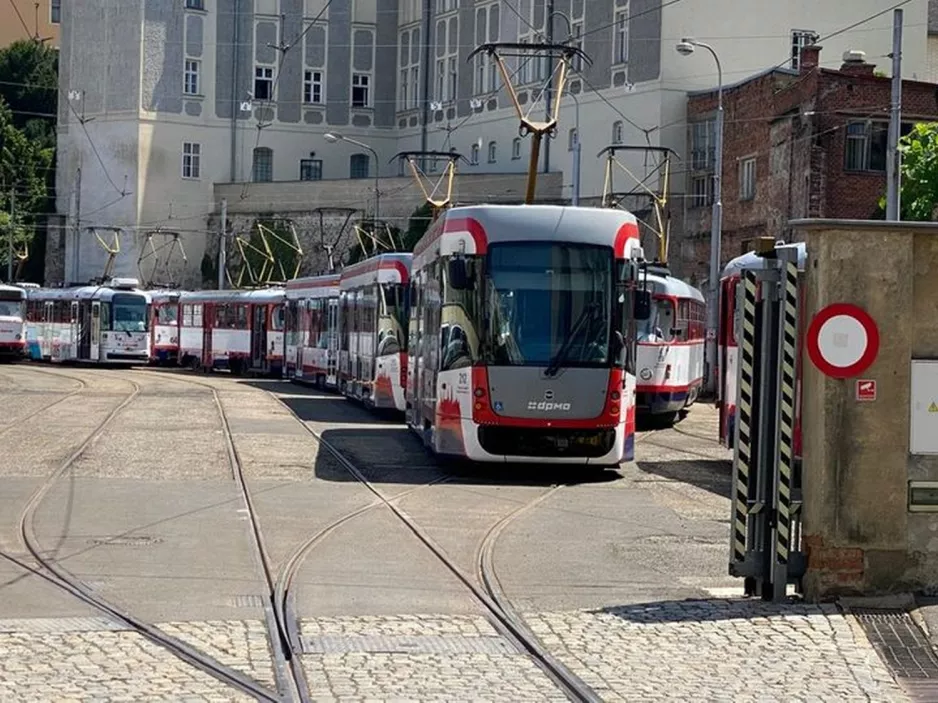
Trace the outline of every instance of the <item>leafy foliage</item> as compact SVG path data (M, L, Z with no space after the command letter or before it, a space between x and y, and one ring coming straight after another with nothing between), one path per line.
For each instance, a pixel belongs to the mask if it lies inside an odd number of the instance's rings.
M911 132L900 140L899 149L902 155L900 203L900 216L902 220L913 221L932 221L938 219L938 123L921 123L915 125ZM879 202L881 210L885 208L885 196Z
M58 82L58 52L49 46L32 40L19 40L0 50L0 94L12 110L14 126L32 139L41 141L43 147L55 147L55 141Z

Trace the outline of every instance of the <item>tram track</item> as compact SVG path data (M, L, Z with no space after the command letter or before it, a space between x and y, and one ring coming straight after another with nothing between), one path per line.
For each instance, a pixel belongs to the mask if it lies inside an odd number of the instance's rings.
M30 497L20 514L17 524L17 529L21 542L36 564L32 566L16 556L0 552L4 558L96 610L117 623L136 633L197 669L261 701L281 702L280 696L243 674L184 642L163 632L155 626L142 620L95 593L92 587L47 556L35 530L36 513L51 489L107 430L113 422L141 393L141 386L133 380L127 380L132 389L117 406L111 409L103 420L96 425L81 444L47 476Z
M21 417L15 418L14 421L0 428L0 436L21 425L31 419L40 415L80 393L87 388L87 382L79 377L67 374L59 373L44 369L30 368L30 371L49 376L68 379L79 383L78 387L64 393L54 401L47 403L41 407L32 411Z

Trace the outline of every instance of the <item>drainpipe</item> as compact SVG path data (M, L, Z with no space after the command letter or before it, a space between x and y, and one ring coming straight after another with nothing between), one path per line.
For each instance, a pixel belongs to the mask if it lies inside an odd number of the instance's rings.
M233 14L234 28L232 51L234 67L231 88L231 104L232 116L230 154L230 182L237 182L237 143L238 121L240 104L237 93L239 83L240 51L240 28L241 0L234 0L234 10Z
M432 0L424 0L424 21L423 40L424 44L423 67L423 92L421 130L421 151L428 151L428 127L430 115L429 110L431 54L430 34L432 26L431 12L432 8ZM427 166L425 157L423 157L421 167L425 171Z

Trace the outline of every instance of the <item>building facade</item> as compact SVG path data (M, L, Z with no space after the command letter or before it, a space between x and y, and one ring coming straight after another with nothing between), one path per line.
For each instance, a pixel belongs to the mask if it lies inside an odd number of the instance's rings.
M489 58L468 55L483 42L574 42L591 59L575 64L562 105L557 135L543 151L540 170L563 172L563 195L572 194L574 144L581 144L580 192L586 202L601 195L604 164L594 155L611 143L668 146L684 156L686 144L686 91L712 87L718 79L714 61L701 50L687 58L675 52L675 44L689 34L712 45L721 59L723 81L729 83L777 61L790 67L798 62L798 49L816 38L839 32L825 44L831 52L860 48L874 55L888 54L892 34L888 0L823 3L802 0L780 3L716 0L706 3L664 3L660 0L129 0L85 0L63 6L58 207L67 222L62 230L69 280L83 280L96 273L83 268L97 246L87 226L118 226L136 233L155 227L173 227L188 234L195 262L211 236L209 221L218 208L215 184L241 182L247 199L253 182L312 181L398 175L398 166L389 162L399 150L456 150L468 159L461 172L490 175L496 191L499 175L525 172L530 140L518 137L519 119ZM542 91L552 70L546 60L510 58L508 67L524 109L544 113ZM927 0L913 0L906 7L905 73L923 76L927 66ZM634 153L623 163L637 180L652 174L655 164L644 154ZM326 141L329 132L367 143L366 150L346 140ZM635 182L623 176L618 189L635 189ZM373 210L372 202L345 204Z
M803 218L874 219L882 216L879 204L886 191L887 137L891 103L891 81L859 52L847 52L839 69L823 69L821 58L827 51L815 46L803 49L799 70L771 69L730 87L724 94L724 137L722 258L724 262L752 249L754 238L763 237L793 241L789 220ZM683 239L674 249L681 252L674 268L691 281L706 281L710 241L713 165L712 148L716 97L712 91L692 94L688 101L690 160ZM938 121L938 85L906 80L902 92L902 135L916 123Z
M18 40L37 39L48 42L50 46L58 48L63 0L8 0L0 5L0 47L4 47Z

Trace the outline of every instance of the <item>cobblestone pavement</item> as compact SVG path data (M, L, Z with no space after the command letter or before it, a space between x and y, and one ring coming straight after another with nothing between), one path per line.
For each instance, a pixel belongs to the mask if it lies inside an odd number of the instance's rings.
M208 701L212 702L249 701L254 699L196 669L134 632L118 629L99 618L64 618L53 620L38 619L0 622L0 701L53 701L60 703L83 701L110 703L141 701Z
M608 701L706 700L711 701L907 701L859 626L853 619L840 614L833 606L775 605L749 601L709 600L662 603L566 613L525 614L526 621L548 649Z
M477 701L566 701L565 697L527 656L516 651L484 618L466 616L407 615L403 616L369 616L313 619L302 621L304 652L302 660L312 694L316 700L360 701L376 699L434 701L472 700Z

